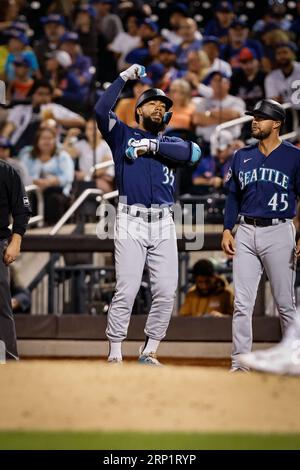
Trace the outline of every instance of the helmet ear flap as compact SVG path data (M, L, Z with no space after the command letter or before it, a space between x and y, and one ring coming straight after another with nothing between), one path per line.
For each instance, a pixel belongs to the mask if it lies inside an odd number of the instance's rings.
M172 117L172 115L173 113L168 111L167 113L166 111L163 117L163 122L166 126L169 123Z

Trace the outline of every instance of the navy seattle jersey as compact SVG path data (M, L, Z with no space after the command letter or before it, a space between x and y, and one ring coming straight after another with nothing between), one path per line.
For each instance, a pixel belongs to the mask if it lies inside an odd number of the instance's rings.
M229 190L225 212L225 220L224 227L230 229L234 226L238 214L256 218L294 218L296 210L296 200L300 192L300 149L288 142L282 142L279 146L272 151L267 157L259 150L258 143L241 149L236 152L230 169L227 175L227 181L226 185Z
M187 142L175 137L157 136L138 128L132 128L120 121L112 110L120 92L125 84L124 80L119 76L105 92L96 104L96 113L97 123L100 130L112 151L115 167L116 181L120 196L127 196L127 204L142 204L147 207L154 205L172 205L174 201L175 179L175 168L179 163L196 162L200 157L201 152L198 146L192 142ZM126 157L125 152L129 144L130 139L139 140L144 138L160 140L159 151L155 154L144 154L133 161Z

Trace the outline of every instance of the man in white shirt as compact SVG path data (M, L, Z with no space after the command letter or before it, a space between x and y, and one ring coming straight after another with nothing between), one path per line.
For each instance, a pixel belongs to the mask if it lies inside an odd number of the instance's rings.
M265 82L266 98L270 98L282 103L292 103L295 109L300 109L300 63L295 61L295 45L292 43L281 43L276 46L275 56L278 67L267 75Z
M33 144L34 136L42 121L46 119L53 119L62 127L68 128L73 127L84 127L85 121L81 116L60 105L51 102L53 89L50 84L44 80L40 80L35 82L30 92L31 98L31 103L15 106L9 111L6 123L1 133L4 137L9 138L11 143L14 147L15 152L20 151L24 146Z
M139 28L138 19L135 15L131 15L127 17L126 26L126 31L119 32L112 42L109 44L108 49L114 53L117 60L117 67L120 72L127 68L125 60L126 55L132 50L136 48L140 45L141 39L138 34Z
M220 49L221 45L219 39L215 36L204 36L202 43L202 49L207 55L209 60L210 66L208 70L208 74L214 71L219 71L225 74L229 77L231 77L232 73L231 67L229 63L219 58L220 54Z
M205 143L209 143L211 135L219 124L235 119L243 115L245 110L245 103L239 98L229 94L230 80L228 76L223 73L218 71L213 71L207 79L207 84L209 84L213 91L213 95L196 101L196 113L195 111L193 122L196 126L196 134L202 137ZM241 125L235 125L229 129L233 138L239 138L241 131Z

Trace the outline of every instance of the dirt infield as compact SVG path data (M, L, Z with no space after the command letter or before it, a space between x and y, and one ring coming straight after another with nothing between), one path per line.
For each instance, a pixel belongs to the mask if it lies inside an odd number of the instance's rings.
M73 361L63 360L34 360L0 366L0 430L58 430L149 431L192 431L231 432L235 431L254 432L285 432L294 433L300 431L300 378L282 377L254 374L229 374L226 369L211 367L174 366L168 365L161 368L143 366L132 363L121 365L108 365L104 362L84 360Z

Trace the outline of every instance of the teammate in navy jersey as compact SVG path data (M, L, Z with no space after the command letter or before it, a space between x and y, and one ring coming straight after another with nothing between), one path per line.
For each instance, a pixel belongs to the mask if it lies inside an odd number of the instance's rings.
M178 164L194 164L200 159L201 151L197 144L177 138L160 135L171 118L172 101L160 89L151 89L146 91L138 98L135 111L138 128L131 128L120 121L112 110L117 99L127 80L135 80L145 75L145 67L135 64L122 73L105 92L96 104L96 116L99 129L112 150L115 166L116 181L119 192L119 199L115 235L116 289L108 314L108 321L106 333L110 343L108 362L122 362L121 344L126 337L133 304L141 283L145 262L148 266L150 275L152 299L152 305L145 327L146 341L140 352L139 362L152 365L159 365L156 355L156 351L167 330L173 307L178 277L178 261L176 236L171 207L174 203L175 169Z
M227 177L228 195L225 208L224 227L222 247L226 254L233 256L233 275L235 295L235 303L232 332L233 338L232 371L247 369L239 360L239 354L250 353L252 345L252 315L259 282L264 268L270 282L273 294L280 317L283 335L295 316L295 305L294 290L296 253L295 240L295 228L292 220L295 215L297 198L300 193L300 150L290 143L281 141L278 134L285 119L285 110L280 104L273 100L266 99L258 102L252 111L246 113L255 117L252 122L252 135L259 142L237 151ZM235 237L231 233L237 221L239 223Z

